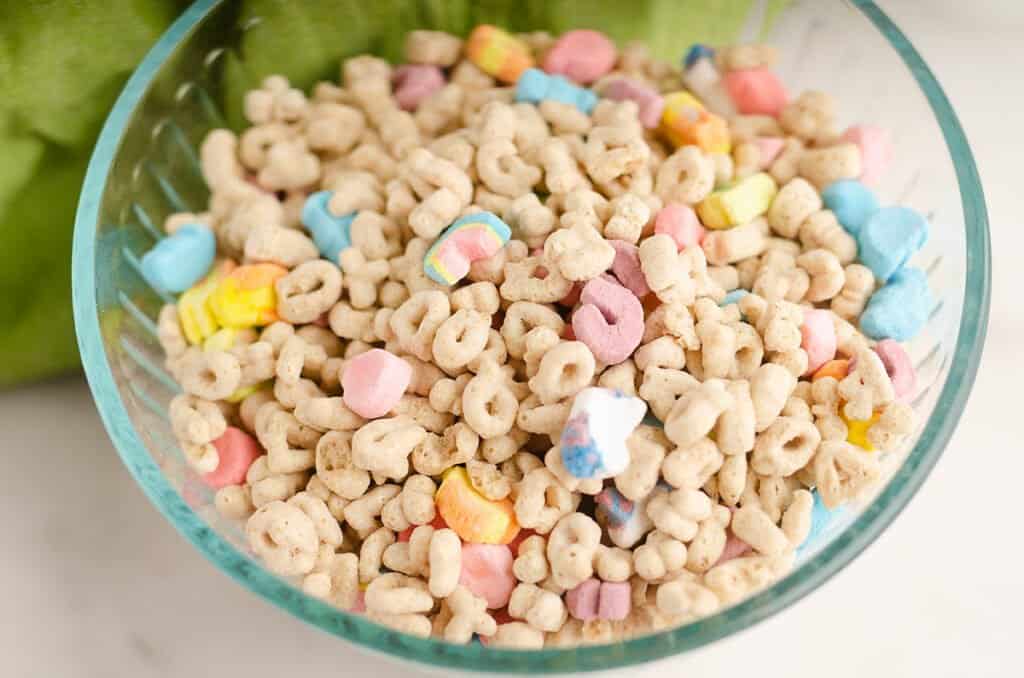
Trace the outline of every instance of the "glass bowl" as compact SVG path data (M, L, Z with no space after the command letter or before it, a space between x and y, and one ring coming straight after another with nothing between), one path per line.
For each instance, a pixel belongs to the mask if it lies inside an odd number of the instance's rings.
M179 17L135 70L103 127L84 181L74 232L73 295L78 340L88 380L104 423L123 461L149 498L208 559L247 587L298 617L338 637L394 658L479 672L563 672L608 669L678 654L739 631L793 604L835 574L875 540L920 487L948 443L972 387L983 344L989 305L990 254L985 203L973 157L958 120L936 79L909 41L873 2L795 2L788 5L767 0L724 3L747 12L738 35L709 34L707 41L766 39L780 48L779 72L792 93L812 87L833 93L839 100L843 124L867 120L890 128L897 154L879 192L883 204L908 204L928 214L933 225L931 241L914 262L928 272L936 304L925 332L907 347L919 368L919 390L912 401L922 423L904 450L887 455L886 478L874 494L843 513L828 534L802 553L789 576L729 609L681 627L615 644L541 651L492 650L475 643L464 647L404 636L307 596L292 584L270 573L251 557L238 524L222 519L213 508L211 494L187 467L167 424L166 405L178 388L163 369L153 320L163 300L139 276L138 259L161 234L159 224L172 211L196 211L206 203L196 150L203 134L237 115L242 38L247 30L274 30L275 18L240 16L238 6L200 0ZM655 16L618 27L602 9L619 1L526 3L539 11L504 13L493 2L478 2L469 13L517 29L601 28L618 39L648 39L665 58L677 58L685 49ZM477 17L447 15L443 3L393 2L395 22L365 21L355 2L337 21L352 20L368 33L358 49L372 48L394 58L394 31L436 25L466 30ZM708 2L703 22L689 25L712 32L723 2ZM337 79L337 57L306 74ZM571 24L544 26L549 7ZM276 54L250 60L274 69ZM374 35L385 22L393 34Z

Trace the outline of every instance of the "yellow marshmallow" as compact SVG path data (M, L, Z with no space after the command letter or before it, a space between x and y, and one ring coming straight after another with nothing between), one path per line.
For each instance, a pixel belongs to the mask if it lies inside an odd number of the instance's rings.
M240 402L250 395L265 388L269 388L273 382L270 380L265 381L239 388L225 399L228 403L236 403Z
M674 146L696 145L707 153L729 153L731 146L731 140L728 125L724 119L708 111L698 99L688 92L682 91L665 95L660 131Z
M486 544L508 544L520 530L515 518L512 502L508 498L497 501L488 500L474 488L464 467L458 466L447 471L435 496L438 511L448 526L453 530L466 542Z
M224 278L237 267L233 260L223 260L215 265L206 277L181 295L177 303L179 318L185 336L191 344L198 345L216 333L220 327L208 303L210 297Z
M232 328L222 328L206 338L203 343L203 351L224 351L228 350L234 346L239 330Z
M875 450L874 446L870 443L867 437L867 431L880 419L880 413L875 412L871 418L867 420L849 420L840 410L843 421L846 423L848 431L847 442L848 442L870 452Z
M778 191L777 185L771 176L763 172L752 175L712 193L697 206L697 212L704 226L713 229L725 229L752 221L766 212Z
M209 298L209 307L220 326L239 329L267 325L277 320L276 308L277 302L274 282L288 273L287 269L275 264L263 263L240 266L223 279Z

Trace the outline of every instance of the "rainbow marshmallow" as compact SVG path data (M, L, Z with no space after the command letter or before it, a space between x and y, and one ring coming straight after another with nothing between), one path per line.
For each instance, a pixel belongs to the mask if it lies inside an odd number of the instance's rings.
M424 270L431 279L445 285L452 285L466 276L472 262L488 258L494 255L507 243L511 236L511 231L508 225L495 215L489 212L479 212L462 217L450 225L434 243L426 253L424 259Z

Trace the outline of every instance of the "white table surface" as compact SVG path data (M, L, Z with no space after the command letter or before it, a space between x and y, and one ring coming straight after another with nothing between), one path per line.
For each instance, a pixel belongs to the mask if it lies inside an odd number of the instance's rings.
M877 543L815 594L759 626L690 655L647 666L657 676L851 677L856 676L1006 676L1018 671L1020 611L1024 606L1019 487L1024 471L1024 447L1020 434L1020 338L1024 333L1024 315L1010 293L1024 287L1024 264L1016 258L1023 247L1020 118L1024 108L1019 41L1024 33L1024 3L892 0L882 3L932 65L965 125L985 183L993 232L995 262L993 308L984 358L973 394L953 442L924 488ZM378 660L294 619L246 591L208 564L151 506L120 463L100 423L82 378L67 379L0 393L0 515L5 526L0 554L0 673L5 676L132 677L244 676L248 678L374 674L378 678L418 673Z

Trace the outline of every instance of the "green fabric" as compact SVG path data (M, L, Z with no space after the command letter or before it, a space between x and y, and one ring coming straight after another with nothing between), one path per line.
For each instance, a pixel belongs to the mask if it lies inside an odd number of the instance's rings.
M0 235L0 386L59 373L78 365L70 303L70 256L72 227L78 192L93 144L105 116L133 67L187 3L183 0L32 0L6 3L0 11ZM478 23L494 23L515 31L542 28L555 32L577 27L600 27L619 40L644 37L658 56L675 59L693 42L719 43L731 39L742 25L753 0L607 0L302 0L242 0L238 13L238 25L258 15L264 20L246 32L226 68L225 108L232 126L241 126L241 94L268 73L282 72L303 88L322 78L337 79L340 57L367 50L398 60L404 32L415 27L432 27L463 34ZM785 0L769 0L769 14L774 16Z
M70 262L72 226L78 195L91 149L106 114L134 66L187 3L162 0L113 0L86 2L29 2L5 2L0 12L0 176L0 386L59 373L79 364L70 304Z

